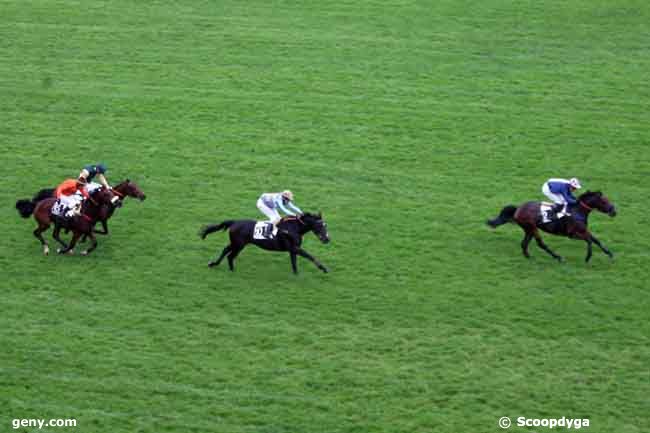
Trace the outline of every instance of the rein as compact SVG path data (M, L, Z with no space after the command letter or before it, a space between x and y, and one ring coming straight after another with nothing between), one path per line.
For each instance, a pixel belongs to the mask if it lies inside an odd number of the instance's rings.
M119 197L121 199L123 199L125 196L126 195L122 193L115 189L111 189L112 193L113 193Z
M593 208L587 205L582 201L579 202L581 206L590 211L594 209Z
M289 216L291 217L286 217L282 220L285 221L290 221L295 220L299 222L300 224L305 225L301 218L293 216Z

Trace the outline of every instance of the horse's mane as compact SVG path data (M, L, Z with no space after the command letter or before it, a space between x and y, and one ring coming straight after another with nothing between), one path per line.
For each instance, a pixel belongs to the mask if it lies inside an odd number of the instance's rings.
M588 199L589 198L594 196L598 196L598 197L602 196L602 192L600 191L586 191L586 192L582 194L577 198L580 200Z
M115 185L114 189L121 186L128 184L131 182L128 178L120 182L116 185Z

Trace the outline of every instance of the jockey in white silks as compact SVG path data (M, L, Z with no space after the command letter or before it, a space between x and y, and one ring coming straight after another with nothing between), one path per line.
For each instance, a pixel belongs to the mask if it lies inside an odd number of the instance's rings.
M286 190L280 193L264 193L258 198L257 205L258 209L265 215L275 228L281 219L280 211L287 215L294 216L303 213L298 207L293 204L293 192Z
M561 211L566 214L567 212L567 205L574 204L578 201L572 193L576 190L581 188L581 184L577 178L572 178L569 180L557 178L552 178L543 184L542 189L543 194L553 201L555 205L553 209L557 214Z

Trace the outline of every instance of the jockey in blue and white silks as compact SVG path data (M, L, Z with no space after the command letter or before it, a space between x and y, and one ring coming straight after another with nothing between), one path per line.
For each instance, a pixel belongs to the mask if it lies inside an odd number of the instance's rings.
M577 178L572 178L569 180L558 178L552 178L543 184L542 189L543 194L553 201L556 205L553 210L558 213L562 211L567 214L567 205L574 204L578 201L573 194L573 191L581 188L581 184Z
M295 216L303 213L298 207L293 204L293 192L286 190L280 193L264 193L258 198L257 205L258 208L276 227L281 219L281 215L279 214L278 210L282 211L285 215Z

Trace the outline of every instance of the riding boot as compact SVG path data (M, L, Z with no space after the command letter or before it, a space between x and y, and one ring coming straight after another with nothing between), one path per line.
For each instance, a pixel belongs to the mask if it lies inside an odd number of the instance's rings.
M558 214L564 210L565 205L561 203L557 204L554 205L553 210L555 216L558 217Z

